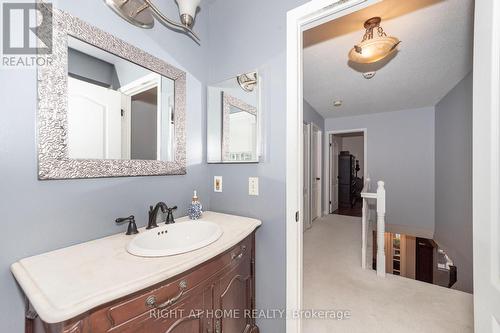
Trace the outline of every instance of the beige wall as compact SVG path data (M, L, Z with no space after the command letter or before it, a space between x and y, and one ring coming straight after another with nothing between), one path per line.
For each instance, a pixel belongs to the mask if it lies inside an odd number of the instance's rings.
M405 258L406 264L405 262L406 272L405 276L408 278L415 279L415 275L416 255L416 238L412 236L405 236L404 235L406 244L405 249L406 249Z

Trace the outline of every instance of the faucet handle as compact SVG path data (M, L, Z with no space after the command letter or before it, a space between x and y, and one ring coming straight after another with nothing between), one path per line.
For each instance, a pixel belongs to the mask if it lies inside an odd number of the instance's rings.
M128 221L129 223L127 230L126 235L130 235L139 233L139 230L138 232L137 228L134 215L132 215L128 217L118 218L114 221L118 224L121 224Z
M174 207L167 208L167 215L166 224L176 223L175 222L173 215L173 210L175 210L179 207L176 206L172 206Z

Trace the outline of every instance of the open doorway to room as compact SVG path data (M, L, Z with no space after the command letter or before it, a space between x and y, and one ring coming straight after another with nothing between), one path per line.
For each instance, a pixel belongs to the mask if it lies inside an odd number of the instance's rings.
M347 10L346 14L304 29L300 38L298 60L298 87L294 86L295 55L291 52L289 88L297 91L298 103L308 104L324 120L325 144L325 212L330 213L297 239L291 231L288 236L288 249L299 252L299 270L305 267L297 281L289 278L288 285L299 284L301 308L310 309L327 305L340 308L347 305L358 314L366 313L361 321L346 323L304 321L305 332L324 330L333 331L353 331L370 330L382 322L386 331L400 331L409 328L392 319L403 316L406 322L415 321L422 325L421 330L446 332L469 331L473 321L472 302L472 212L471 183L470 163L472 154L472 43L474 0L408 2L385 0L357 10ZM411 315L399 313L400 307L388 308L379 315L371 317L369 309L377 307L381 298L387 304L401 304L400 294L417 290L426 300L409 297L404 299L405 307L414 309ZM364 63L362 57L371 55L370 43L373 38L391 45L383 57ZM437 283L436 267L449 272L445 284ZM298 125L306 118L306 107L298 109ZM437 248L450 256L438 264L433 261L439 257ZM310 145L304 141L304 159L307 164ZM310 212L304 210L303 224L308 228ZM289 174L293 175L297 162L290 159ZM394 275L387 279L376 278L371 267L376 267L378 276ZM440 288L411 280L431 282L446 287ZM312 176L302 172L303 164L297 168L308 182ZM363 145L345 147L354 138ZM437 315L445 326L436 326L433 319ZM295 188L291 178L287 176L287 187ZM370 292L370 298L359 294L360 289ZM449 184L454 184L456 191L449 192ZM300 215L294 214L301 230ZM442 39L447 40L447 48L442 48ZM378 262L370 261L373 252ZM452 33L445 26L455 26ZM295 203L291 200L286 201L292 208ZM454 172L449 172L452 159Z
M365 181L366 159L366 136L364 130L349 130L337 132L328 132L328 146L329 166L327 176L327 192L329 195L328 205L330 214L334 214L358 217L362 217L362 205L361 192Z

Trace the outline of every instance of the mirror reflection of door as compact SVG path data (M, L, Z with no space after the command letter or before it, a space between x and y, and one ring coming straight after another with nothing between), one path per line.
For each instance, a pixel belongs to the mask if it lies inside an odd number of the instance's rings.
M157 123L158 119L157 108L157 97L158 99L157 86L132 96L131 101L131 121L130 156L131 159L148 160L157 160Z
M69 136L68 157L73 158L98 159L119 159L121 155L121 94L116 91L69 77L68 82L68 132Z
M71 159L126 159L171 161L174 153L174 81L73 37L68 37L68 152Z

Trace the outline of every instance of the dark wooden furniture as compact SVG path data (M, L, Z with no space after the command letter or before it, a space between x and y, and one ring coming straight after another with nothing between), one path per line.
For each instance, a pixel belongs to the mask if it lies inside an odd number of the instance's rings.
M363 179L356 176L357 173L356 168L356 160L354 155L351 155L349 151L341 151L338 157L338 181L339 185L338 187L339 209L344 208L353 208L360 196L363 186Z
M158 284L91 310L75 318L59 324L42 324L46 332L55 333L98 333L102 332L141 333L256 333L260 332L250 313L255 307L255 235L251 234L241 242L222 254L192 269ZM25 332L37 332L36 326L28 319Z
M427 239L423 238L416 238L416 275L415 279L423 282L433 283L433 277L434 247L431 241Z

